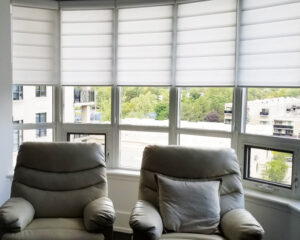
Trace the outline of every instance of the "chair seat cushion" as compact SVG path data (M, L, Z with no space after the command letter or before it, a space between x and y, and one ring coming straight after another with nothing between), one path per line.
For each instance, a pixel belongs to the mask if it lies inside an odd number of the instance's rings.
M77 218L39 218L33 220L23 231L16 233L8 233L3 236L2 240L42 240L40 239L47 240L104 240L103 234L95 233L91 233L87 232L85 228L83 223L83 219Z
M201 234L183 233L172 233L168 234L163 234L160 240L226 240L225 238L219 235L215 234L211 235Z

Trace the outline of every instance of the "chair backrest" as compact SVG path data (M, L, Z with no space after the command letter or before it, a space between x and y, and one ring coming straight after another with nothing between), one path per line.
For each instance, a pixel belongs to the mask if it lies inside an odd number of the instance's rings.
M38 143L28 142L20 146L12 186L11 197L21 197L29 201L33 206L35 210L35 217L39 218L62 217L82 217L84 207L91 201L103 196L107 196L107 188L106 171L104 155L100 145L91 143Z
M228 148L220 149L210 149L192 148L176 146L154 146L156 145L146 147L143 154L139 191L139 199L148 201L158 208L158 198L157 185L155 179L155 174L158 173L168 176L186 179L211 179L222 178L222 183L220 193L221 216L231 209L244 208L244 197L239 165L236 155L233 149Z

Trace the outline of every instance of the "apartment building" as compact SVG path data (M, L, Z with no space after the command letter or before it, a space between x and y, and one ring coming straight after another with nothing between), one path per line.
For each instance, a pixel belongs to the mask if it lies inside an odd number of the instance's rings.
M261 100L253 100L247 102L247 108L246 127L249 133L257 134L258 133L268 135L297 138L300 138L300 98L294 97L280 97L278 98L273 98ZM229 125L232 121L232 103L226 103L224 111L224 123Z

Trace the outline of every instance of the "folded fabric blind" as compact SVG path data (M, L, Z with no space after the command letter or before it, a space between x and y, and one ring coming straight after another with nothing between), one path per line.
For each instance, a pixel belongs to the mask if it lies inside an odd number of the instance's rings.
M14 6L12 10L13 30L13 84L47 84L52 85L57 83L56 59L57 35L57 28L58 24L57 19L57 10L52 10Z
M239 80L239 86L270 86L277 87L300 86L300 1L283 0L269 1L262 1L242 0L240 43Z
M171 79L171 67L172 45L172 14L173 16L172 6L157 6L153 7L119 9L118 28L118 77L117 81L119 85L170 85Z
M112 39L113 25L112 27L113 14L112 10L107 10L70 10L62 11L61 20L62 21L61 28L61 83L64 85L112 85Z
M235 78L235 51L236 29L236 0L213 0L209 1L202 1L193 3L179 4L178 9L177 44L177 54L176 85L191 86L233 86Z

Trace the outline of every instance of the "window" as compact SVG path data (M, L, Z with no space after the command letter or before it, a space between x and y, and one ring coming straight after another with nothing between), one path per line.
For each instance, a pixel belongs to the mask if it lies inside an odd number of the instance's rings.
M47 87L45 86L36 86L36 97L46 97L47 95Z
M13 163L12 167L14 167L16 163L17 156L20 145L25 142L52 142L53 140L53 129L49 128L45 129L43 129L42 132L46 133L46 135L42 137L39 137L37 133L38 130L36 129L28 129L18 130L14 129L13 136L14 136L13 141L14 148L13 151ZM24 125L20 124L18 125L21 127Z
M214 147L221 148L226 148L224 147L230 148L231 146L231 139L229 138L209 137L205 136L193 135L184 134L180 134L180 145L185 146L193 147L208 148L216 148Z
M108 1L103 9L83 10L62 6L61 11L13 6L13 53L14 88L13 99L23 101L14 101L13 121L23 120L23 123L16 123L15 130L22 130L25 142L25 132L45 128L47 136L37 138L42 140L52 135L49 131L60 129L54 140L67 140L68 135L74 141L91 141L105 133L105 144L108 165L116 168L139 169L144 146L148 144L168 144L192 146L231 146L236 149L240 162L245 159L244 148L250 153L243 168L251 172L245 172L244 184L253 188L267 184L288 195L300 197L300 190L295 188L295 179L299 171L299 158L297 154L300 135L300 114L299 51L300 47L299 34L300 3L278 0L278 4L262 1L242 0L238 9L236 0L181 1L148 5ZM263 164L254 164L256 158L267 166L276 161L275 156L293 153L293 162L286 161L289 167L283 180L271 180L261 173ZM35 123L35 113L47 113L46 123ZM56 88L63 93L61 100L59 94L52 100ZM57 83L57 61L61 77ZM60 62L56 53L56 48L60 49ZM62 112L62 117L53 115ZM57 23L61 23L60 32ZM59 36L61 40L57 46Z
M181 88L180 97L180 128L195 128L216 130L231 131L232 113L232 108L233 88Z
M53 141L53 132L56 127L55 118L53 108L55 102L53 97L56 84L58 83L57 64L58 59L56 55L58 41L58 11L51 9L43 9L42 4L39 8L18 6L12 5L12 44L13 90L13 100L23 100L21 101L13 101L13 114L12 119L14 123L14 142L13 163L14 165L19 146L22 142L31 141Z
M169 126L169 88L149 87L121 87L121 118L120 120L121 124L138 125L161 126Z
M22 86L23 91L22 95L23 97L23 101L19 102L20 101L14 101L13 104L13 121L17 121L22 120L24 124L33 123L37 123L36 113L39 112L45 112L47 115L47 119L44 121L48 123L52 122L53 116L53 99L52 95L53 87L49 86L46 87L48 92L48 96L41 98L35 98L35 94L36 86Z
M245 178L251 179L255 181L267 182L272 184L279 185L290 188L292 183L293 156L293 152L289 152L280 150L263 148L259 147L246 146L245 151L246 164L245 171Z
M21 130L13 130L13 152L17 152L20 146L23 142L23 131ZM18 120L20 121L15 121L12 123L16 124L23 123L23 120Z
M14 101L19 100L23 100L23 86L17 85L13 85L13 99Z
M88 123L109 124L111 121L111 87L90 87L68 86L64 88L64 122L71 123Z
M45 123L47 120L46 121L47 117L46 113L36 113L36 123ZM47 130L44 128L40 128L36 130L36 136L39 137L43 137L47 136Z
M300 129L300 109L297 109L297 106L300 106L300 88L248 88L247 107L246 129L246 133L262 135L277 136L297 139L299 137Z
M139 169L141 165L142 157L144 148L148 145L152 145L156 144L161 145L168 145L168 134L166 133L153 132L141 131L121 131L120 135L120 140L121 144L120 149L120 162L119 164L121 168Z
M72 142L92 143L96 143L101 145L105 153L106 151L106 135L104 134L95 134L77 133L68 133L67 136L67 141Z

